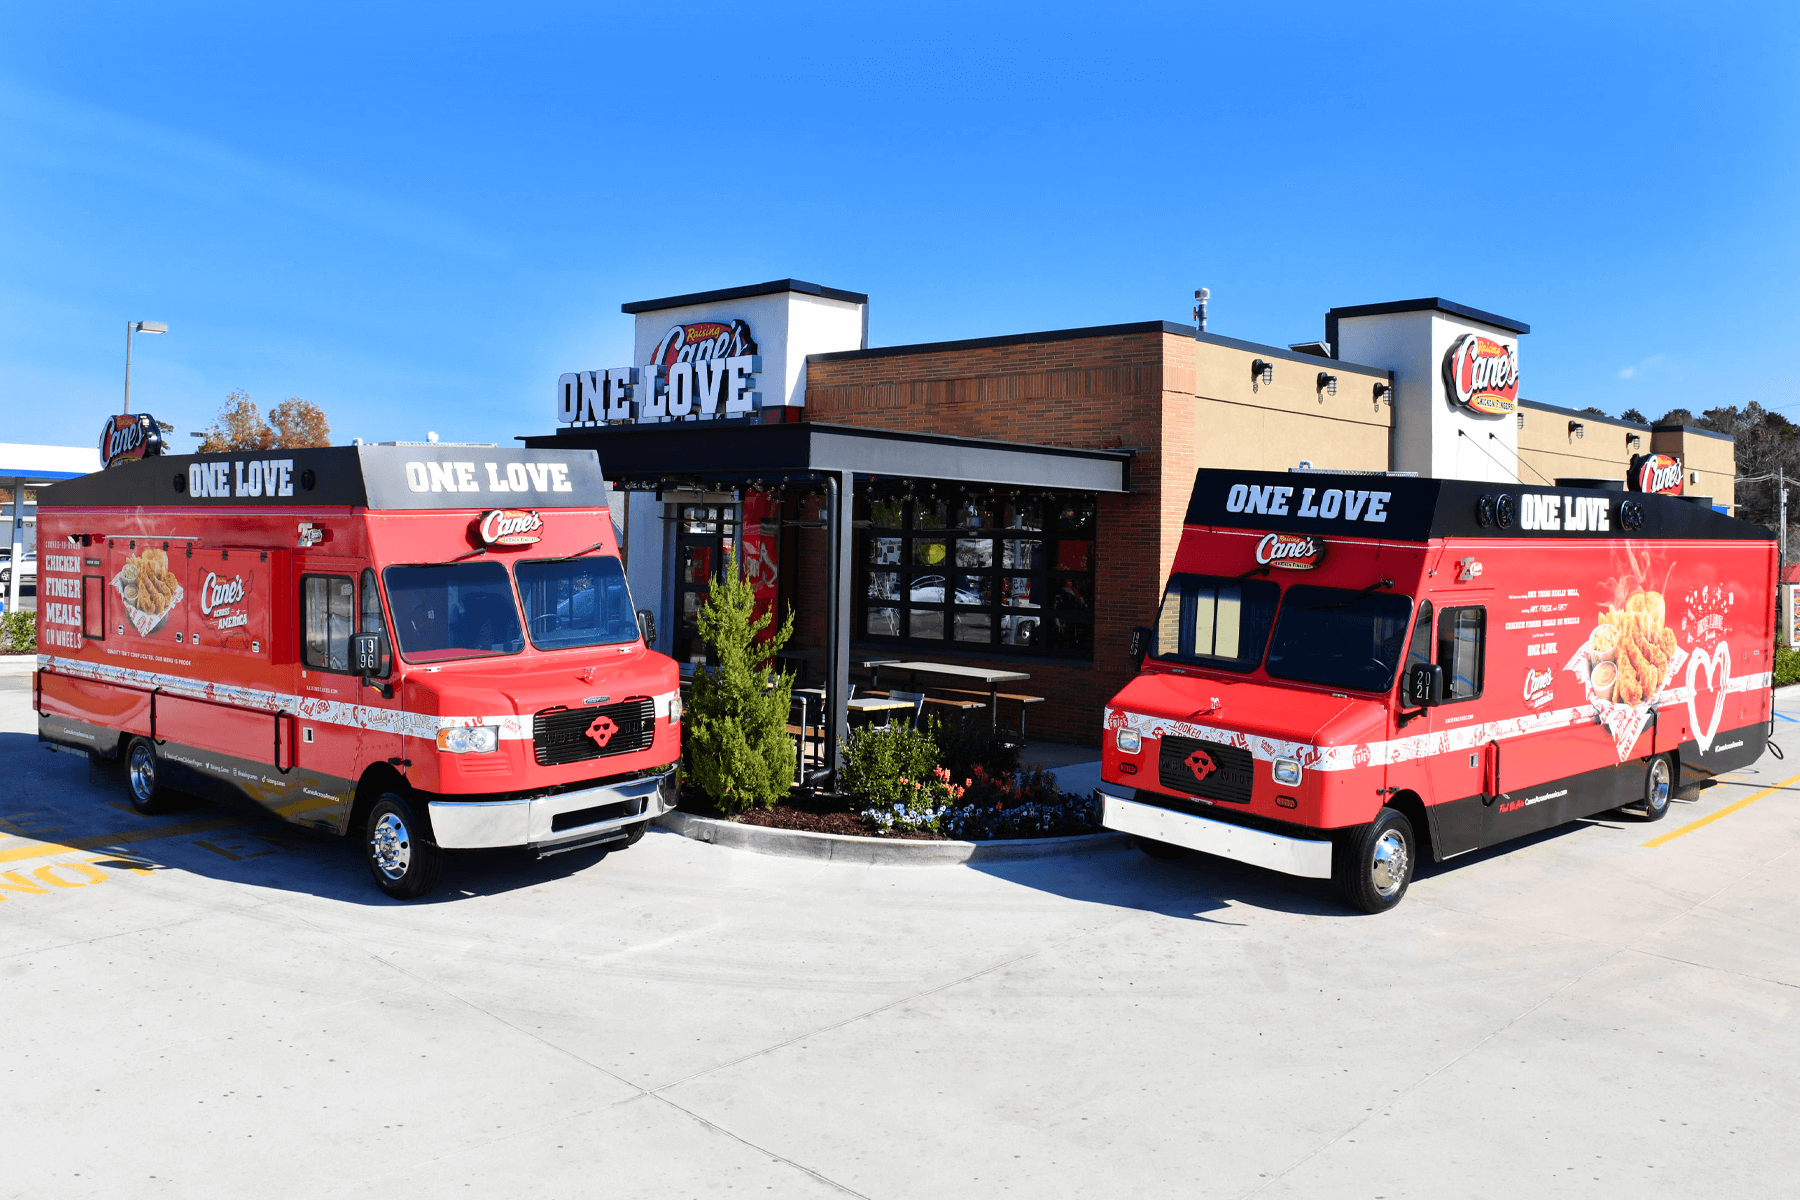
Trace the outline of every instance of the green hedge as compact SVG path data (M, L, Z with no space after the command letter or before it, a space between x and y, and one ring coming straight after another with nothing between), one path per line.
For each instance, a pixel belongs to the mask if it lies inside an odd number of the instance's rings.
M1800 652L1777 646L1775 650L1774 685L1780 687L1800 682Z
M17 654L34 653L37 649L36 613L27 611L0 613L0 653Z

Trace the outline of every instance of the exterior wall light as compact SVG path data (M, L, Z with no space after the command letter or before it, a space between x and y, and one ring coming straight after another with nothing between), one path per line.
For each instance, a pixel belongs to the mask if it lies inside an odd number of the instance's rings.
M1583 422L1571 420L1568 425L1568 431L1571 437L1575 439L1582 439L1585 435L1585 426Z
M1273 376L1273 363L1257 358L1251 365L1252 383L1271 384Z
M1626 436L1626 441L1628 448L1634 448L1641 445L1641 436L1634 433L1628 433Z
M1320 372L1317 377L1317 389L1333 396L1337 394L1338 379L1336 375L1325 372Z
M1373 394L1375 402L1379 403L1385 398L1392 404L1393 385L1385 382L1378 382L1373 385Z
M1517 428L1522 429L1525 427L1525 413L1521 411L1516 413L1517 423Z

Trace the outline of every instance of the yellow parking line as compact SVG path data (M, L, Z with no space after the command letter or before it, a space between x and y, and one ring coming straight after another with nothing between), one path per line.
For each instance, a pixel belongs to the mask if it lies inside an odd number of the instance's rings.
M44 842L0 851L0 863L50 856L70 852L113 847L117 845L220 830L243 826L245 822L235 817L140 829L120 833L79 838L63 843Z
M1659 847L1679 837L1696 830L1735 812L1775 792L1800 781L1800 775L1796 775L1733 803L1713 813L1682 826L1643 844L1647 848Z

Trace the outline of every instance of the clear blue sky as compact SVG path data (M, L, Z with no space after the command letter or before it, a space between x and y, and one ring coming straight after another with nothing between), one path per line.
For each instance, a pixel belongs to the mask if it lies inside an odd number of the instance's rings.
M1554 404L1661 412L1758 399L1800 416L1795 284L1800 272L1800 5L1472 5L667 5L6 5L0 59L0 440L87 444L120 397L125 320L167 320L167 337L137 339L133 407L198 430L234 387L266 405L297 394L325 407L337 438L499 440L552 428L551 389L559 372L626 363L631 329L620 302L790 276L870 294L874 345L1154 319L1187 320L1194 286L1211 287L1213 332L1274 344L1320 338L1327 307L1438 294L1531 323L1521 356L1524 395Z

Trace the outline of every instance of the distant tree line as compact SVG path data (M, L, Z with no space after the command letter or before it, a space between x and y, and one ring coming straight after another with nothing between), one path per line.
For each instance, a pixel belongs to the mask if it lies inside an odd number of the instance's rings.
M282 402L268 411L266 418L247 392L237 389L229 394L216 420L207 430L197 452L210 453L239 450L291 449L330 446L330 427L324 411L297 396Z

